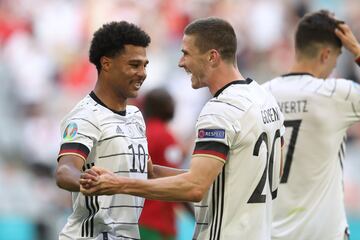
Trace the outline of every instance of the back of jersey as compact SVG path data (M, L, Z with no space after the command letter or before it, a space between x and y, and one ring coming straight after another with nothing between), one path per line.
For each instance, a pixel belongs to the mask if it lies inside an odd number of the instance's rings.
M248 79L244 81L239 81L228 86L206 104L199 116L196 126L198 133L196 141L198 147L203 143L204 149L195 148L194 155L200 154L211 155L216 149L206 149L206 145L210 145L215 142L221 143L228 148L228 155L219 161L224 161L224 168L211 187L207 195L199 204L195 204L196 222L197 222L194 239L270 239L272 199L276 197L276 190L279 183L280 166L281 132L283 117L275 100L271 95L254 81Z
M316 78L308 74L288 74L263 84L276 98L285 118L284 124L286 128L285 141L285 154L284 171L279 188L279 194L275 202L274 207L272 239L314 239L318 240L327 239L343 239L347 225L343 199L342 162L345 151L346 130L353 123L360 120L360 86L351 81L339 79L332 79L324 80Z

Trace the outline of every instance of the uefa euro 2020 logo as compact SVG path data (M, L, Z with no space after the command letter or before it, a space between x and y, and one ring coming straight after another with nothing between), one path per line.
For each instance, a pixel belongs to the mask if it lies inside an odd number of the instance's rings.
M75 136L78 130L77 124L72 122L72 123L69 124L66 128L63 135L63 139L68 140L72 140Z

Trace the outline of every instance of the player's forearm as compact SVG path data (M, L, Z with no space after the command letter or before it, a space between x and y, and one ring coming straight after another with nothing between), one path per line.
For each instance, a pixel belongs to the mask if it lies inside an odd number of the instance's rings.
M154 165L153 168L153 170L154 174L152 178L157 178L173 176L180 174L185 173L188 171L184 169L179 169L162 166L158 165Z
M66 190L73 192L79 192L80 190L80 183L79 183L81 172L73 169L65 165L60 167L56 170L56 182L59 187Z
M186 173L175 176L148 180L130 179L126 179L124 183L122 179L120 185L117 189L120 190L116 193L123 193L142 197L150 199L153 199L169 201L197 202L201 200L206 190L201 185L201 184L193 181L189 173Z
M354 50L353 55L354 55L356 64L360 67L360 44L358 44L358 48L357 46L356 50Z
M355 58L360 57L360 46L359 41L358 43L355 39L353 42L349 43L346 45L345 46L353 55Z
M360 44L358 44L358 46L353 48L355 49L351 51L354 57L355 62L359 67L360 65Z

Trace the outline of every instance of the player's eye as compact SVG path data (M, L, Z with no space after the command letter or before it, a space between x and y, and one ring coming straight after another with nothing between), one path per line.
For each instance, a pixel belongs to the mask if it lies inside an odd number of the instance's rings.
M133 68L137 68L141 65L139 64L131 64L129 65Z

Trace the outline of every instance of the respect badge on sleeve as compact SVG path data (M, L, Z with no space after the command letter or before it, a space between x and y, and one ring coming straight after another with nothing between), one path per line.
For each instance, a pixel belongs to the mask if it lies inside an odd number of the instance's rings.
M225 130L223 129L199 129L198 132L198 138L207 138L224 139L225 137Z

